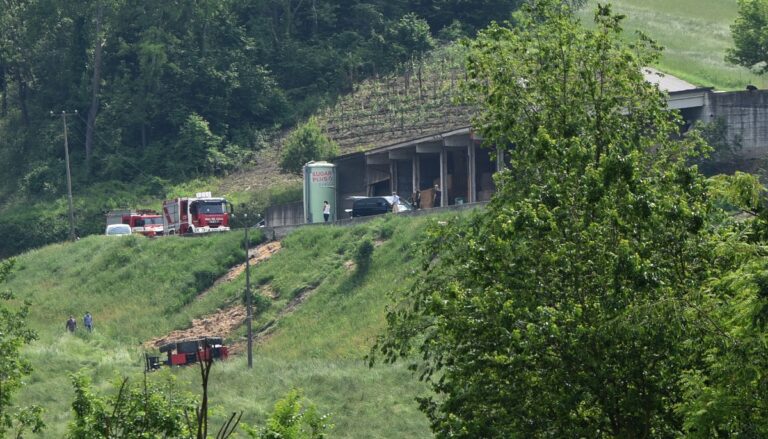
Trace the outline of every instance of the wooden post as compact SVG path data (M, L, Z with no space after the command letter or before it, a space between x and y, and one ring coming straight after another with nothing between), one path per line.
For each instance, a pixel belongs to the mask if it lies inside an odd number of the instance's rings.
M447 176L447 150L444 144L440 152L440 188L442 192L441 197L441 202L440 207L447 206L448 204L447 199L448 199Z
M473 203L477 201L476 174L475 144L472 138L468 141L470 142L467 148L468 160L468 202Z

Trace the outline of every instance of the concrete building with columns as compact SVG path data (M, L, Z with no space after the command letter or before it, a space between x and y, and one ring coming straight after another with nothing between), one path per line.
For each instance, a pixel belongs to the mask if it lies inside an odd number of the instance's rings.
M352 149L332 160L337 167L337 194L336 219L348 218L346 210L351 208L353 197L362 196L388 195L395 191L402 198L409 199L418 189L422 193L422 207L430 207L434 186L438 185L442 192L439 207L490 200L495 188L492 175L504 166L503 149L495 150L483 145L482 139L470 127L470 110L442 126L431 123L432 128L419 131L410 126L408 133L391 133L392 142L381 141ZM697 123L708 123L723 119L728 140L741 145L738 157L740 168L750 168L749 163L762 162L768 154L768 91L751 89L733 92L717 92L710 88L699 87L647 67L644 73L648 81L656 84L668 94L668 107L679 111L684 121L683 132Z
M338 166L339 217L343 219L343 211L351 207L350 197L384 195L396 192L402 197L409 198L417 190L428 193L436 184L442 189L441 206L489 200L495 188L492 175L504 165L503 150L494 151L482 145L482 141L467 122L466 126L343 155L332 161ZM648 81L656 84L668 94L668 107L679 111L684 121L683 133L697 123L710 123L719 118L725 122L728 139L741 144L739 156L742 160L763 160L768 154L768 91L750 90L731 92L716 92L712 88L698 87L672 76L647 68L644 72Z
M431 207L432 191L436 184L441 190L441 206L489 200L494 190L492 175L502 166L503 153L494 154L487 148L481 146L482 141L469 126L449 131L408 140L367 150L343 155L333 160L337 167L339 200L343 203L338 207L342 211L351 208L351 197L385 195L395 192L408 200L417 190L421 191L424 207Z

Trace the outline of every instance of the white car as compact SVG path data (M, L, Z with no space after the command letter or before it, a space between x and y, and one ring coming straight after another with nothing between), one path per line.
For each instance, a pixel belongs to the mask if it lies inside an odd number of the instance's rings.
M131 235L132 231L130 226L126 224L111 224L106 227L105 235L110 236L118 236Z

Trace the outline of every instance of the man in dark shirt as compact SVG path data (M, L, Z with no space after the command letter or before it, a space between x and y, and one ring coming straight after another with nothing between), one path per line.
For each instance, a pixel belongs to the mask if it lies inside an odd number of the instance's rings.
M70 316L66 323L66 329L70 332L74 333L76 329L76 321L72 315L70 315Z

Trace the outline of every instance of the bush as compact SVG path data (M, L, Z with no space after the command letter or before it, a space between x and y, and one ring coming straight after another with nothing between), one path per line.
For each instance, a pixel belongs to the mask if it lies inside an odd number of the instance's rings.
M179 173L183 176L198 175L215 171L228 159L220 150L225 141L211 131L208 121L197 114L191 113L180 128L178 139L171 149L172 155L186 158L182 161L176 161L173 166L168 168L171 174Z
M326 433L334 426L328 422L329 416L319 414L315 406L304 398L300 390L294 388L282 399L276 402L272 413L267 421L267 425L261 429L257 429L245 426L246 433L252 438L261 439L321 439L326 437Z
M43 195L47 196L56 195L62 185L61 171L64 167L64 163L55 163L60 166L60 170L52 168L50 163L37 163L31 166L31 170L25 174L21 181L20 189L24 192L30 195Z
M300 126L288 136L281 157L280 166L283 171L296 174L300 173L303 165L310 161L317 160L325 160L339 154L339 146L323 134L315 118L311 118L308 122Z

